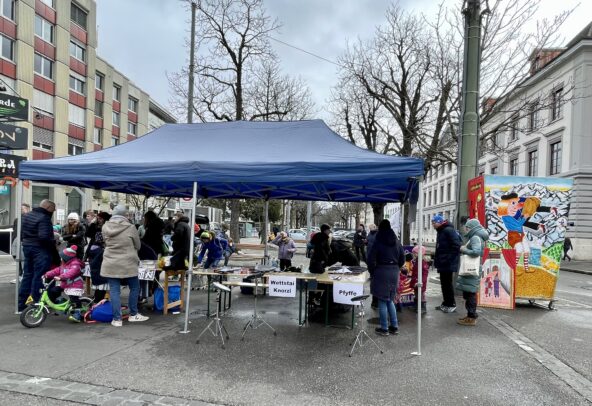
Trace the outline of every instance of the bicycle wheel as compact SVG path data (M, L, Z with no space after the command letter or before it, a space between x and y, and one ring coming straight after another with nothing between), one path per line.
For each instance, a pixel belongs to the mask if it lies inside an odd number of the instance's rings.
M41 326L45 320L47 315L42 307L41 309L38 305L30 305L22 312L20 316L20 320L23 325L28 328L35 328Z
M81 306L81 310L85 312L86 311L91 307L94 301L92 298L90 298L82 296L83 297L80 297Z

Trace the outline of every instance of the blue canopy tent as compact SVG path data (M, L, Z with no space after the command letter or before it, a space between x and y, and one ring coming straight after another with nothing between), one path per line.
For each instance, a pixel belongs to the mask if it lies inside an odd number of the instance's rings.
M226 122L191 124L167 124L136 140L96 152L47 160L21 162L19 178L26 180L150 196L221 198L226 199L249 198L347 202L417 202L419 195L419 184L424 172L423 159L383 155L357 147L335 133L321 120L285 122Z

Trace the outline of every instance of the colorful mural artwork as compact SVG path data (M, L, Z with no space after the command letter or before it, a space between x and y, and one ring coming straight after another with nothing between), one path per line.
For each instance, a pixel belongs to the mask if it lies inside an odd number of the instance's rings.
M490 253L490 264L497 264L499 271L489 279L493 285L496 274L504 291L509 295L513 286L516 298L553 300L558 275L565 232L567 228L573 182L571 179L518 177L508 176L490 176L486 175L472 180L469 184L469 204L475 204L477 208L471 210L471 217L477 217L488 230L490 235L488 246ZM485 303L492 297L485 294L485 288L490 283L482 280L482 289L479 296L480 303ZM503 280L505 268L513 269L514 282ZM484 199L478 200L479 189L476 185L483 185ZM485 212L485 221L478 215L472 213ZM471 184L475 190L471 196ZM499 259L491 255L497 252Z
M478 297L478 305L484 307L491 307L507 309L513 309L515 306L515 291L514 258L515 254L514 250L503 250L502 252L486 250L482 267L482 275Z

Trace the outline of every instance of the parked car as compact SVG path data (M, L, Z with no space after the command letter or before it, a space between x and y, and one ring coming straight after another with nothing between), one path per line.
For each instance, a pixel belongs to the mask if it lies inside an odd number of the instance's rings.
M300 229L291 229L288 231L288 235L294 240L306 240L306 232Z

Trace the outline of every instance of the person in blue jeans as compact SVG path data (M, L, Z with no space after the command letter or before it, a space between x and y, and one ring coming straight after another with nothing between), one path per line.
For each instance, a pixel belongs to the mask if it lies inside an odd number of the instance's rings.
M121 285L125 281L130 288L129 299L129 306L130 314L128 322L139 322L148 320L148 317L141 315L138 311L139 284L138 273L138 265L139 261L138 254L141 244L138 232L134 225L130 223L128 219L129 213L126 207L122 205L114 207L112 217L102 226L102 235L105 245L101 267L100 275L108 279L113 316L112 326L117 327L122 327L121 301L120 297Z
M375 329L377 334L386 336L398 334L398 323L396 309L393 302L397 292L399 281L400 268L405 262L405 256L404 251L395 234L388 220L382 220L379 225L374 241L367 254L367 261L368 269L371 275L371 294L378 299L378 303L380 323L380 327Z
M24 257L23 272L23 277L19 288L18 307L19 312L25 310L27 298L32 295L34 302L38 302L40 298L43 286L42 277L50 269L52 254L52 250L55 250L55 242L52 221L53 212L55 211L55 203L48 200L43 200L40 205L22 217L21 243L22 243Z

